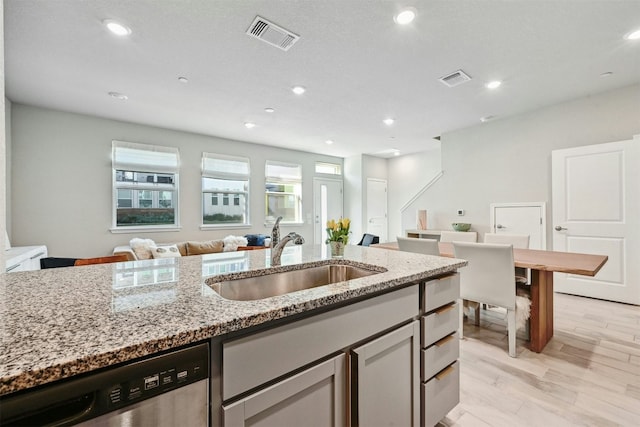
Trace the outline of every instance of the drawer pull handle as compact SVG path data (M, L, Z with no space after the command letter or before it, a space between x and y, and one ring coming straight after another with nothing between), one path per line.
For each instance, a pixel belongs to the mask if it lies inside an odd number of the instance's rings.
M435 375L435 378L439 381L443 380L445 377L454 372L454 367L450 365L451 366L449 366Z
M19 267L22 264L16 264L12 266L11 266L7 268L6 267L6 272L9 272Z
M444 345L448 342L454 339L453 335L450 335L442 339L435 343L436 347L440 347Z
M455 304L451 304L446 306L438 308L435 312L437 314L442 314L453 309L455 306Z

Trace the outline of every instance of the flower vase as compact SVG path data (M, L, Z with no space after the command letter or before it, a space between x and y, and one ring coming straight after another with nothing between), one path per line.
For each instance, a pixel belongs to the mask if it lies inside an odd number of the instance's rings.
M345 245L343 242L335 241L330 241L329 243L330 247L331 257L337 258L339 257L343 257L344 255L344 249Z

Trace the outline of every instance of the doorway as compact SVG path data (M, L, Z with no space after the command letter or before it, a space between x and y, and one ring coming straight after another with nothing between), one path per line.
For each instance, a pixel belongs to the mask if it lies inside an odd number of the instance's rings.
M319 244L323 244L327 238L326 225L327 221L331 219L340 219L343 215L343 184L342 180L319 178L314 178L314 187L313 191L314 197L314 243Z
M555 251L563 251L607 255L609 259L595 278L561 273L555 274L555 289L560 292L640 305L640 268L637 261L640 257L640 195L638 191L640 178L638 167L640 163L640 138L637 139L552 151L553 243Z
M366 233L379 236L380 243L387 242L387 181L379 179L367 178L367 204L366 216L367 220L366 227Z
M529 249L538 249L542 250L546 249L546 203L542 202L534 202L530 203L494 203L490 205L490 211L492 233L517 234L525 234L530 236Z

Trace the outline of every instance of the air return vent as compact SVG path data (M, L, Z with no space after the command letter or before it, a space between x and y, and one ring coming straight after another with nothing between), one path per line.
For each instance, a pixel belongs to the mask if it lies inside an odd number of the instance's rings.
M247 35L254 37L274 46L286 51L301 37L257 15L247 31Z
M444 84L449 87L454 87L463 83L471 80L471 77L466 74L461 70L458 70L450 74L442 77L437 80L441 81Z

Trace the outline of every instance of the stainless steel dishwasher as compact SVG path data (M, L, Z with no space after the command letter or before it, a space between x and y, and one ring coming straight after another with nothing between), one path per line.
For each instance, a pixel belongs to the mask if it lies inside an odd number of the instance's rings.
M209 344L204 343L92 373L0 399L0 426L103 426L107 427L126 426L173 426L208 427L209 399Z

